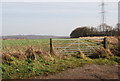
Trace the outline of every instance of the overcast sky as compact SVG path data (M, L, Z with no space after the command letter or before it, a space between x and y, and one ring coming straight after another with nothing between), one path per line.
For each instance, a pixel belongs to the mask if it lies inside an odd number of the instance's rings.
M69 36L70 32L77 27L86 26L93 26L95 27L99 25L100 23L101 18L100 11L100 3L98 2L6 2L2 3L2 19L3 27L2 31L3 35L50 35ZM106 2L106 7L105 5L106 13L106 22L108 25L115 26L117 23L118 16L117 18L118 9L117 2L109 2L111 3Z

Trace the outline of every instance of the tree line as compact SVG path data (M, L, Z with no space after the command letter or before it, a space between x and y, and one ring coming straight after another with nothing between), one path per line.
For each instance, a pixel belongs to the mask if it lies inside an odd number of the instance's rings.
M73 38L83 37L90 36L118 36L116 35L120 34L118 25L117 25L114 27L110 26L106 24L102 24L104 25L99 25L99 26L95 28L96 27L88 27L86 26L82 27L78 27L71 32L70 37Z

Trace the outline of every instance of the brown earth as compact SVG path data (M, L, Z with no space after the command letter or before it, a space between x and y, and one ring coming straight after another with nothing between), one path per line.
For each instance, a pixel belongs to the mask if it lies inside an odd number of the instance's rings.
M120 65L97 65L93 64L91 65L86 65L82 67L78 67L74 69L69 69L60 73L52 75L44 76L40 76L29 78L32 79L96 79L100 80L105 79L120 79L119 73L120 75L119 69Z

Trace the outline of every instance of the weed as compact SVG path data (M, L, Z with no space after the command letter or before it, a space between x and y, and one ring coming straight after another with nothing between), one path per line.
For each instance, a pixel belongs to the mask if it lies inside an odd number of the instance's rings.
M3 50L2 48L3 53L2 60L3 58L2 64L3 62L2 69L3 73L2 74L2 78L5 79L22 79L35 76L44 75L52 74L60 72L65 70L68 68L74 68L80 66L82 66L86 64L101 64L99 65L108 64L116 64L120 63L120 57L101 58L96 59L92 59L87 57L80 51L79 52L76 56L68 55L65 56L60 54L50 55L49 52L49 40L47 39L38 40L40 39L35 39L33 40L6 40L2 41L3 43ZM97 56L101 55L101 57L107 57L108 53L110 53L109 50L102 49L98 49L96 53L99 55ZM62 41L64 45L64 42L67 43L67 41ZM90 41L81 41L84 42L92 42ZM70 41L70 43L72 42L74 41Z

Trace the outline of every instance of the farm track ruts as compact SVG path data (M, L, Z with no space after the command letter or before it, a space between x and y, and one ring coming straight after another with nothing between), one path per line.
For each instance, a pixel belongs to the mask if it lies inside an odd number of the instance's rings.
M40 76L29 78L32 79L96 79L100 80L105 79L120 79L120 76L118 75L119 73L119 69L120 65L97 65L93 64L91 65L86 65L82 67L78 67L74 69L69 69L65 71L61 72L57 74L45 76Z

